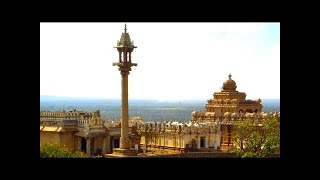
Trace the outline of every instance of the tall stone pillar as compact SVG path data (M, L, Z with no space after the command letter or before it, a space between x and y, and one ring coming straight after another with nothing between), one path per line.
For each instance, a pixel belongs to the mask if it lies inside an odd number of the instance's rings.
M121 85L122 89L121 100L121 129L120 144L120 148L117 148L113 149L113 153L117 155L136 155L136 151L134 149L130 149L129 127L128 102L128 76L131 70L132 65L133 66L137 66L137 63L131 63L131 52L137 47L133 45L128 32L127 31L126 24L125 26L124 33L122 33L120 40L114 48L118 48L117 49L119 53L119 62L117 63L113 63L113 66L118 66L121 73ZM123 59L121 59L121 54L122 56ZM128 54L129 52L129 56L128 58Z
M86 138L86 154L90 156L91 152L91 138Z
M122 114L121 125L121 131L120 144L120 148L123 149L130 149L130 142L128 133L129 129L128 124L128 86L128 79L129 71L121 71L122 79L121 83L122 87L122 94L121 98L122 103L121 116Z
M198 141L197 148L200 149L200 144L201 146L200 142L201 144L200 140L201 142L200 136L198 136L197 141Z

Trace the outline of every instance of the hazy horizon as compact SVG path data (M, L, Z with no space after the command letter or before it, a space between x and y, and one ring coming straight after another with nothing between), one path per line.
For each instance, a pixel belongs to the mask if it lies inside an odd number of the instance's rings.
M121 100L121 97L117 98L106 98L100 97L102 98L96 97L97 98L87 97L73 97L63 96L45 95L40 95L40 102L42 98L43 99L47 100L48 99L55 99L72 100ZM206 101L213 98L214 97L209 97L211 98L203 99L177 99L163 100L166 101ZM132 100L151 101L160 101L162 100L156 99L138 99L130 98L129 101ZM262 100L280 100L280 98L263 98L265 99L259 98ZM247 100L249 99L247 98L246 98Z
M205 111L205 104L208 102L205 100L170 100L166 101L154 100L139 100L129 99L129 118L133 117L138 116L142 118L147 121L179 120L177 121L181 121L190 120L192 111ZM79 111L93 111L100 110L102 119L119 119L121 115L121 99L97 99L99 100L81 98L61 99L52 97L53 98L46 100L40 100L40 111L60 111L64 110L67 111L71 111L75 109ZM263 111L268 112L280 111L280 99L262 99ZM60 100L53 100L58 99Z

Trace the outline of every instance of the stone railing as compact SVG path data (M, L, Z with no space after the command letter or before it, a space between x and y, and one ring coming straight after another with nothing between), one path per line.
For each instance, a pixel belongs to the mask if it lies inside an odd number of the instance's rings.
M62 121L40 121L40 126L44 126L55 127L61 127Z
M89 120L90 119L80 119L82 120L77 120L77 126L83 128L81 127L85 127L88 126Z
M50 121L45 120L47 121L40 121L40 126L55 127L70 128L76 128L77 126L77 120L69 120L59 121L55 120L57 121L49 120Z
M77 120L64 120L66 121L62 121L62 127L65 128L76 128L78 123L77 124Z

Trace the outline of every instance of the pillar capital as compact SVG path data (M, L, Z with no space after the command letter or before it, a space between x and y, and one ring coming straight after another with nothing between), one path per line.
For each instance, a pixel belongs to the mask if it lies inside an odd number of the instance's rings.
M119 71L122 71L119 73L121 73L121 75L129 75L131 73L129 72L131 69L131 67L129 71L123 71L120 70L122 68L119 68Z

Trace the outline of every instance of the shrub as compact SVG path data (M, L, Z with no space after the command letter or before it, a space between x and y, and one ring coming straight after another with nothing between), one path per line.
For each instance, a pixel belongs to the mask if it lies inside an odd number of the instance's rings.
M270 119L266 119L264 123L260 126L258 122L254 121L245 121L235 124L235 133L234 140L236 147L234 147L229 151L235 153L239 157L245 157L243 158L252 157L269 157L273 155L275 151L279 148L280 142L280 121L271 117Z
M57 144L49 143L45 144L40 144L40 158L78 158L85 157L85 154L82 152L77 151L75 152L70 151L65 145L63 146L62 147Z

